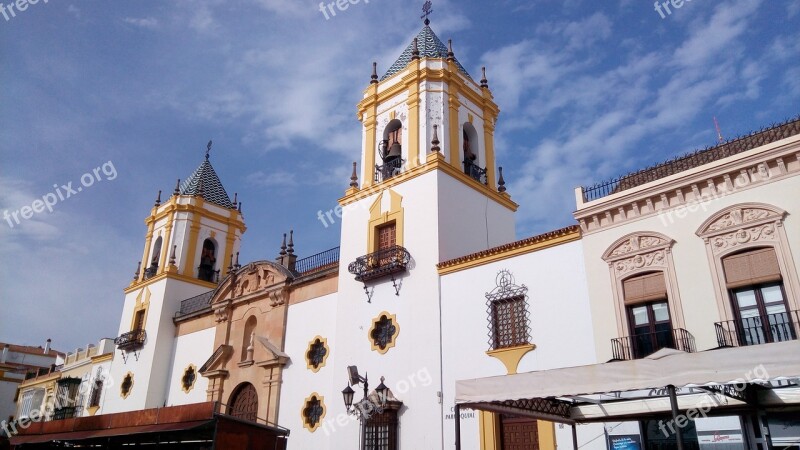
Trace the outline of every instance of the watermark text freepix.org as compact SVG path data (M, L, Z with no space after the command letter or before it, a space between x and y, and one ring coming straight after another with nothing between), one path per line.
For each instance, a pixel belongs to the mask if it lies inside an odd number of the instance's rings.
M671 7L677 10L684 6L685 3L692 1L693 0L668 0L664 1L656 1L654 5L655 11L658 12L662 19L667 19L665 18L673 13Z
M3 210L3 219L12 229L16 225L20 225L21 220L31 219L34 214L42 213L46 210L52 214L53 208L59 201L63 201L79 193L85 188L91 187L96 182L104 181L100 174L106 175L104 179L109 181L114 180L117 176L117 172L112 161L108 161L100 166L95 168L90 172L83 174L80 178L80 186L73 187L73 181L63 185L54 184L55 192L50 192L42 196L41 199L35 199L30 205L26 205L16 210L11 211L7 210Z
M18 0L10 2L9 4L3 4L0 0L0 13L4 17L5 21L9 21L12 18L16 17L16 12L23 12L27 10L28 6L37 4L40 0ZM41 0L46 4L50 0Z
M350 5L355 5L361 2L361 0L335 0L326 4L326 2L320 2L319 6L319 10L324 16L326 20L330 20L330 18L336 16L336 8L341 12L346 11ZM370 0L363 0L365 4L369 4Z

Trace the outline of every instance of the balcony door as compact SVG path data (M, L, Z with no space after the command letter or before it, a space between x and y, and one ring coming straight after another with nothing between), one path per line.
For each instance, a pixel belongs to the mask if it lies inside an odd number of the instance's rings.
M666 300L662 300L635 306L629 307L629 322L631 330L632 349L634 358L643 358L663 348L674 348L675 346L668 304Z
M792 340L797 339L789 316L782 284L777 283L763 285L743 287L732 291L739 335L740 345L752 345Z

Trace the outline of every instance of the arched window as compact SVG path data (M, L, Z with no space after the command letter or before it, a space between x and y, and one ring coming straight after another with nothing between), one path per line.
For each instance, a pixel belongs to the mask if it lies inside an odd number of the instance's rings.
M104 386L104 376L102 371L102 367L99 367L97 371L94 379L92 384L92 388L90 392L89 407L99 407L102 394Z
M218 273L215 271L216 257L216 246L211 239L204 239L202 250L201 252L200 265L198 269L198 278L205 281L216 282L216 277Z
M239 419L255 422L257 421L258 401L258 396L256 390L252 384L246 382L241 384L235 389L230 398L228 405L228 414Z
M250 316L247 320L245 324L242 340L241 353L241 361L247 361L252 360L253 356L255 336L255 331L257 324L257 320L255 316Z
M467 122L462 125L462 141L463 139L462 150L463 164L465 173L474 179L485 184L486 182L486 169L480 167L479 163L481 159L477 132L471 123Z
M150 263L149 267L145 269L144 278L148 279L156 275L158 269L159 263L162 244L162 238L160 235L156 240L151 253Z
M403 163L402 154L402 122L397 119L392 119L383 131L383 139L379 146L379 155L384 164L378 167L377 177L379 182L395 175L401 171Z

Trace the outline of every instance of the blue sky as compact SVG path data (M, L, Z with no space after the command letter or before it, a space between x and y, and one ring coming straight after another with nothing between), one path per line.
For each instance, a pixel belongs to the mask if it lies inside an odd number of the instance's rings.
M0 14L0 211L16 211L49 194L72 182L75 189L87 171L93 184L25 220L0 222L0 340L41 346L49 336L62 352L116 334L124 293L141 255L145 229L143 222L159 189L171 193L177 178L185 178L201 163L207 140L214 139L211 161L230 194L238 191L248 228L243 243L242 262L275 257L283 233L293 227L300 257L337 246L340 229L321 225L316 211L332 209L347 186L351 162L360 159L360 129L354 108L368 82L373 60L385 71L419 30L422 1L363 0L326 20L316 0L150 1L41 0L7 20ZM433 5L432 27L442 40L453 38L456 56L476 79L483 64L501 112L495 145L512 197L522 205L516 219L519 238L573 224L574 186L590 184L717 141L712 118L716 115L727 138L800 114L800 0L691 0L662 19L650 0L437 1Z

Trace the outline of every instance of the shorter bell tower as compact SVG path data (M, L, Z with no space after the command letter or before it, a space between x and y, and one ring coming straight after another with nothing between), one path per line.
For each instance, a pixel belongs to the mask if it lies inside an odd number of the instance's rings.
M119 390L118 395L109 396L103 411L110 413L163 406L166 398L168 375L174 339L174 325L172 319L179 310L181 301L216 289L219 281L227 272L239 250L241 238L246 229L237 195L231 200L210 162L211 141L209 142L204 159L194 172L182 182L178 180L172 195L163 202L161 190L145 222L147 229L142 257L131 283L125 290L125 302L116 340L117 350L111 369L115 389Z

